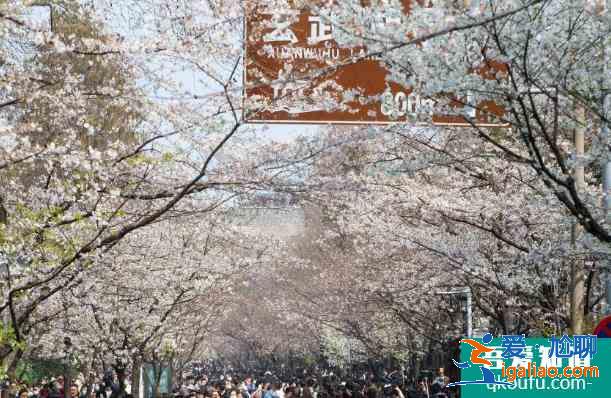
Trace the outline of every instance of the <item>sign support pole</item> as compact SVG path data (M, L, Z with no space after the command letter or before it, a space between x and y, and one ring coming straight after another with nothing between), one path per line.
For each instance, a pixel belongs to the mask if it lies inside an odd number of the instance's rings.
M465 289L466 299L466 303L467 309L466 307L467 319L467 337L470 338L473 336L472 313L472 297L471 290L468 288Z
M604 210L604 222L609 227L609 210L611 207L611 197L610 193L611 187L611 157L609 151L609 124L606 120L609 116L608 108L610 107L609 90L606 86L605 77L609 72L607 65L610 61L609 54L606 43L603 43L602 55L603 59L603 73L601 79L601 103L601 137L605 150L605 156L603 168ZM606 274L606 314L611 314L611 264L607 264L608 266Z

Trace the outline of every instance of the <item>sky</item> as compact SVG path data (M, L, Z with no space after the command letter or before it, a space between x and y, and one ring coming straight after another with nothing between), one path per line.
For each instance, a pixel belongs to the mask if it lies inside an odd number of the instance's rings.
M168 80L181 84L184 88L187 95L205 96L213 93L219 87L215 83L193 69L185 68L166 60L166 64L160 63L157 67L171 72L167 74ZM320 129L320 125L286 124L274 124L270 125L260 124L251 125L257 137L265 141L290 142L299 136L316 134ZM50 30L49 7L34 6L30 8L29 14L24 16L28 23L42 30ZM118 17L110 20L110 28L124 35L138 34L134 24L128 21L128 26ZM161 91L150 92L151 98L160 103L173 100L173 94ZM144 79L140 84L144 87L151 86ZM241 37L235 43L241 46ZM121 2L116 2L112 5L121 5ZM240 67L239 74L243 72ZM241 75L239 81L242 82Z
M167 60L157 66L171 81L180 84L184 89L186 98L201 97L219 92L220 88L218 84L188 63L179 64L171 60ZM249 126L249 131L254 131L257 138L266 141L290 142L301 135L317 134L321 126L313 125L285 124L272 125L254 124ZM130 21L124 22L126 13L122 15L123 22L118 21L120 17L110 21L113 29L123 35L139 35L138 28L144 33L147 28L147 16L142 17L141 21L134 22ZM220 64L215 67L209 60L205 60L201 63L209 66L220 74L227 74L227 78L232 69L231 65ZM151 93L151 97L158 101L172 100L172 94L157 90ZM189 1L177 0L177 7L182 7L187 14L191 13ZM236 49L242 48L243 37L241 32L236 32L235 43ZM242 83L242 62L236 72L238 82ZM242 85L233 85L233 90L242 92ZM199 20L194 22L204 24L211 21ZM143 81L142 86L154 86ZM112 7L116 7L116 1ZM116 13L122 13L118 9ZM161 60L157 58L155 62Z

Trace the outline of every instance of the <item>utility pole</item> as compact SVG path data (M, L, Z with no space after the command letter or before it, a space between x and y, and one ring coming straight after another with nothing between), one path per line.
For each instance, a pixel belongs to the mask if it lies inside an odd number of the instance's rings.
M600 130L600 142L603 147L604 155L600 164L603 180L603 202L604 216L603 223L607 228L611 227L609 220L609 211L611 208L611 157L609 141L609 126L608 119L611 115L609 109L611 106L610 100L611 86L607 77L610 72L608 66L610 61L608 45L605 39L604 30L607 26L606 21L602 18L608 11L608 0L585 0L586 11L601 18L601 31L603 38L601 53L602 64L600 82L601 97L600 102L601 123ZM606 269L606 303L604 311L607 315L611 314L611 264L607 260Z
M573 334L581 334L583 328L584 314L585 274L581 260L572 260L571 265L570 296L571 330ZM585 111L583 107L577 104L576 112L577 126L574 132L575 158L574 156L575 165L573 178L576 191L579 196L584 192L584 159ZM572 225L571 242L573 250L576 251L580 231L579 220L574 219ZM586 10L590 7L592 2L599 2L602 0L586 0Z
M585 288L585 275L581 260L575 260L571 262L571 290L570 299L571 321L571 330L573 334L581 334L583 327L584 316L583 311ZM575 159L575 164L573 177L576 190L578 194L583 193L585 184L584 177L584 144L585 128L583 127L585 120L583 107L577 105L577 121L579 124L574 131ZM577 243L580 233L580 226L578 220L573 220L572 224L571 243L573 249L577 249Z

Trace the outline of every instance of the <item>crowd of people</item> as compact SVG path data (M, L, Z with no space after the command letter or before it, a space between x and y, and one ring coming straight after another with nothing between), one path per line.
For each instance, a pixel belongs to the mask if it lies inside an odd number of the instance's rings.
M20 381L14 382L3 387L8 398L65 398L65 382L63 376L60 376L56 378L43 379L39 383L32 385ZM73 384L71 383L68 390L68 396L71 398L104 398L100 396L90 395L86 394L86 387L85 389L78 380Z
M242 378L227 376L222 376L215 380L211 381L205 376L198 378L188 378L183 385L174 387L173 395L177 398L323 398L453 398L457 396L458 391L445 388L449 381L442 373L432 380L421 379L413 383L403 383L390 377L385 380L377 380L373 377L368 378L365 374L362 378L347 381L332 375L328 375L320 378L312 377L306 377L283 382L272 374L268 373L260 377L247 376Z
M210 378L206 375L188 376L180 383L174 385L172 391L162 391L162 398L453 398L457 397L458 390L445 388L449 381L441 369L440 374L431 380L421 379L412 383L404 383L402 378L385 377L381 379L372 375L350 380L344 380L332 374L318 377L305 375L302 379L291 377L290 381L283 381L269 372L258 377L250 375L242 377L223 375ZM67 395L71 398L133 398L129 377L121 386L116 376L109 371L97 381L90 377L89 382L78 376L70 383ZM62 376L43 381L34 386L12 383L5 388L9 392L2 398L65 398L65 383ZM150 398L145 391L138 395Z

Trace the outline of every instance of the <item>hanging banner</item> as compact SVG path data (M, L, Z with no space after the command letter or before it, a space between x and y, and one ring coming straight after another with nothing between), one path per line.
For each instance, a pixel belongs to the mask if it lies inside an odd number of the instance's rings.
M139 398L154 398L156 394L156 385L158 388L158 393L165 395L172 393L172 372L171 367L160 364L154 364L148 363L143 365L142 366L140 372L140 379Z
M334 39L334 26L323 16L315 14L309 9L293 5L282 9L267 9L263 0L247 0L245 7L244 115L244 121L266 123L291 123L376 124L405 123L444 125L449 126L507 126L502 120L505 112L502 107L489 100L476 98L468 92L453 97L448 107L448 95L428 98L411 89L386 80L389 73L384 63L379 56L373 56L363 47L348 48L339 46ZM411 4L411 0L402 0L403 10L385 13L389 16L377 23L389 24L398 23L397 15L408 14ZM492 64L491 69L503 68L502 64ZM489 70L477 72L484 76Z

